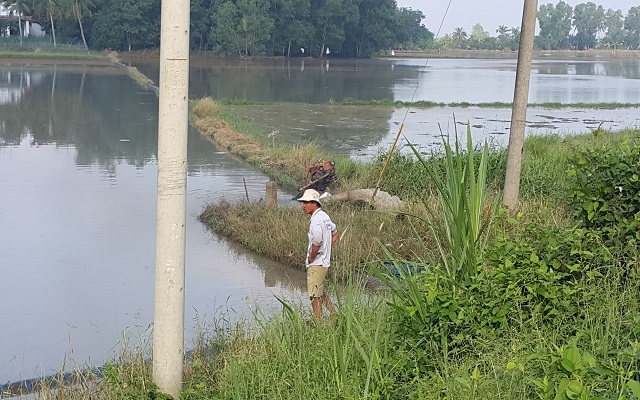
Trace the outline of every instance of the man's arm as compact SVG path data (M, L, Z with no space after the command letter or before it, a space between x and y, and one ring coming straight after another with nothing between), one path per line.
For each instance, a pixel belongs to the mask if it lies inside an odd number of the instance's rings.
M337 230L332 234L331 238L331 242L332 246L335 244L339 237L339 232Z
M309 264L314 261L319 251L320 247L320 246L313 244L312 243L310 251L307 258L307 264Z

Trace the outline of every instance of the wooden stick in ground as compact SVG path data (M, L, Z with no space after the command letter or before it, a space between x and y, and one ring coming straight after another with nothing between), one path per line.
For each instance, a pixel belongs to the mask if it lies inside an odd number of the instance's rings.
M246 180L243 176L243 180L245 192L247 202L250 203L249 196L247 188Z

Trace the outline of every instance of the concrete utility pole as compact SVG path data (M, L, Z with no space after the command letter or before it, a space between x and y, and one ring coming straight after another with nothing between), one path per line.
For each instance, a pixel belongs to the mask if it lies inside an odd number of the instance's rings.
M160 69L159 86L157 222L153 349L153 380L161 391L177 399L182 388L184 349L184 313L186 189L188 113L189 32L190 20L190 0L162 0L161 13Z
M524 0L524 4L515 86L508 149L505 183L502 203L512 210L517 210L518 202L521 171L522 153L524 138L531 68L535 31L535 24L537 16L537 0Z

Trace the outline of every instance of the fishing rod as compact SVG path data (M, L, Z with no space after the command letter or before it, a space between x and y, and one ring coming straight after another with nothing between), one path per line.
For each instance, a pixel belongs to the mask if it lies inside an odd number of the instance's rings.
M399 127L399 129L392 146L389 152L380 174L379 178L375 186L370 202L372 205L379 189L380 184L386 171L392 155L395 150L398 141L403 130L406 119L410 110L410 105L409 105L406 110L405 114ZM438 39L444 22L445 20L452 2L452 0L449 1L439 27L434 38L434 41ZM419 87L422 74L419 74L415 89L412 95L410 104L413 103L414 100ZM429 61L430 61L430 58L427 58L421 72L425 71Z

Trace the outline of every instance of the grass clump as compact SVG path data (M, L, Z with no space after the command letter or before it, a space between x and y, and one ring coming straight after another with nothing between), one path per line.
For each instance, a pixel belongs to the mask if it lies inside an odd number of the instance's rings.
M308 242L305 233L308 228L308 219L297 205L272 209L268 209L250 204L231 204L225 201L207 206L199 219L212 230L272 259L297 268L304 268L304 258ZM326 201L323 207L329 214L337 225L341 235L332 255L332 262L336 274L344 278L353 271L366 269L366 262L373 258L385 259L385 252L373 239L372 232L387 247L403 258L409 259L422 252L420 241L411 234L416 227L427 234L426 224L422 222L409 223L402 213L398 213L363 209L349 205ZM417 213L416 209L406 208L404 213ZM364 241L364 233L369 240ZM252 232L251 236L245 233Z

